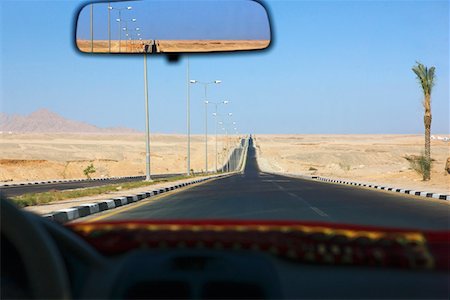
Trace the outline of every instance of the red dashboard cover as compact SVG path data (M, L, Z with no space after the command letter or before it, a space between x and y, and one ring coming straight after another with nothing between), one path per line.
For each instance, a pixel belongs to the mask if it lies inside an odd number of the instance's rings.
M309 222L285 221L196 220L132 221L80 223L66 225L105 255L117 255L134 249L143 248L158 249L165 248L218 249L259 251L305 263L341 265L364 265L384 267L396 267L412 269L450 270L450 231L424 231L341 224Z

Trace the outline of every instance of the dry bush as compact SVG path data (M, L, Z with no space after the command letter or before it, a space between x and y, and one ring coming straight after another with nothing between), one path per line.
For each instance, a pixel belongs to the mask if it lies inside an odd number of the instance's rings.
M403 157L409 162L411 168L419 174L423 176L425 175L423 174L430 174L433 162L433 159L429 160L427 159L425 155L418 155L420 156L414 155L411 155Z

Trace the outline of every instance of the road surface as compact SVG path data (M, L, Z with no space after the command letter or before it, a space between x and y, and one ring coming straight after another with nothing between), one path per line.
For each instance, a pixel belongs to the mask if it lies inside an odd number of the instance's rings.
M32 185L16 186L0 187L0 192L2 197L12 197L17 196L28 193L39 193L46 192L52 190L63 190L83 188L100 186L112 184L139 181L145 180L145 176L138 176L140 177L131 178L100 180L73 182L51 183L40 184ZM153 179L157 179L168 178L182 175L184 174L159 174L151 176Z
M264 173L260 172L258 168L254 149L250 140L246 166L243 174L239 174L222 179L212 181L155 199L150 199L129 207L109 212L90 219L96 221L135 219L221 219L298 220L319 221L354 224L426 229L449 229L449 204L442 200L426 199L418 197L356 187L319 182Z

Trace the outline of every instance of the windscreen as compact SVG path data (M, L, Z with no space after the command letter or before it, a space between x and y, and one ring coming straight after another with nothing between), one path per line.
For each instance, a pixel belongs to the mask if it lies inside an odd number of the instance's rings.
M145 1L86 3L62 1L2 2L2 20L0 146L0 175L2 194L24 209L61 223L95 221L204 220L287 221L447 230L449 222L448 203L450 199L449 68L449 1L278 1ZM209 47L220 49L222 41L264 41L264 50L255 52L200 54L186 40L207 41ZM146 55L154 51L181 52L177 62L168 61L165 55ZM91 55L90 52L132 52L136 55Z

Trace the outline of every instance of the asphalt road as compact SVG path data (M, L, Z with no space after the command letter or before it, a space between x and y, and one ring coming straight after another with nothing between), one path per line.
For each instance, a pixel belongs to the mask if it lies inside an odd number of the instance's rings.
M151 219L225 219L280 220L303 220L409 228L430 229L449 229L450 215L450 206L446 201L421 198L413 196L349 186L319 182L269 174L260 172L258 168L255 156L255 151L251 141L244 173L198 185L157 199L142 202L133 207L122 209L97 217L96 220Z
M141 181L145 179L145 176L139 176L141 177L131 178L116 179L96 181L98 180L74 182L52 183L40 184L32 185L16 186L0 187L0 192L2 197L12 197L17 196L28 193L37 193L46 192L52 190L63 190L83 188L100 186L118 183L132 182L137 181ZM153 179L157 179L168 178L183 175L181 174L156 174L152 176Z

